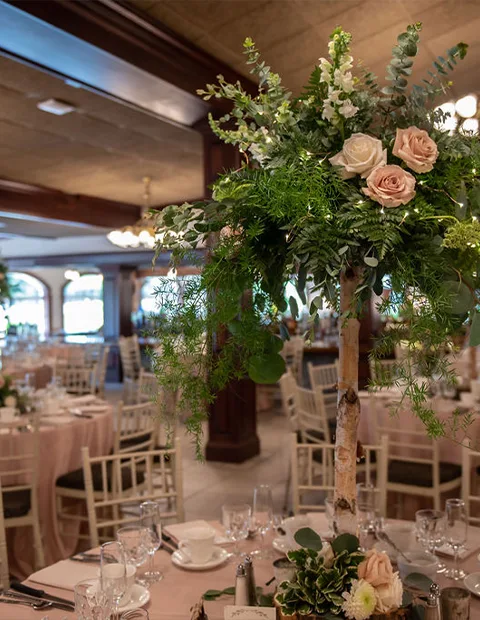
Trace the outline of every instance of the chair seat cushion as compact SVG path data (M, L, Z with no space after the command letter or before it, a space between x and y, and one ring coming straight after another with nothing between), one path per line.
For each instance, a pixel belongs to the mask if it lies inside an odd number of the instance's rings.
M58 478L56 484L59 487L77 490L85 490L85 485L83 468L70 472ZM92 473L93 487L95 491L102 491L103 489L101 464L95 463L92 468ZM126 466L121 468L122 480L122 488L125 490L132 487L132 477L130 468ZM108 492L112 490L111 486L112 482L112 467L110 462L107 466ZM136 481L137 485L142 484L145 477L143 472L136 470Z
M27 489L24 490L8 491L8 488L4 488L2 493L3 495L4 515L5 519L22 517L26 515L30 512L31 504L31 500L30 491Z
M388 475L388 482L424 487L429 488L433 487L433 467L425 463L419 463L397 460L393 460L389 462ZM461 477L461 466L454 463L440 462L440 483L443 484Z

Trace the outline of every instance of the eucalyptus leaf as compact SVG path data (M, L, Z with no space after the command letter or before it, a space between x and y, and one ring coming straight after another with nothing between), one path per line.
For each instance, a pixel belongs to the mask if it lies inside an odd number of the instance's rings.
M405 585L412 588L415 588L428 593L431 586L433 582L430 578L423 574L419 573L411 573L403 579Z
M474 305L475 301L471 291L462 281L447 280L442 284L450 303L450 312L453 314L462 314L468 312Z
M297 301L295 297L291 296L290 295L289 300L290 311L292 315L292 318L296 319L297 318L299 314L299 310Z
M294 538L297 543L301 546L308 549L312 549L315 551L319 551L322 549L323 545L322 541L320 537L315 531L310 528L301 528L295 533Z
M359 541L357 537L349 533L345 533L340 535L332 541L331 545L336 555L338 555L343 551L347 550L349 554L359 550Z
M365 264L366 264L371 267L375 267L377 266L379 262L377 258L370 256L364 256L363 261L364 259Z
M277 353L273 353L265 356L256 356L251 358L248 367L248 372L249 376L255 383L262 384L269 384L276 383L285 372L286 368L285 361L283 357Z

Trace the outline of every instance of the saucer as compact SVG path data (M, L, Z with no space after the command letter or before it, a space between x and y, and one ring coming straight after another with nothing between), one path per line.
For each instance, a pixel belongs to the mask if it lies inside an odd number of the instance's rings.
M472 573L468 575L464 578L464 584L467 589L476 596L480 598L480 572L475 572L477 573Z
M212 569L224 563L231 555L224 549L216 546L212 557L208 562L201 564L194 563L186 557L186 555L179 550L176 551L171 555L173 564L183 569L197 571Z
M275 550L285 555L288 553L286 552L293 550L287 541L286 536L281 536L283 537L277 537L273 540L272 545Z
M149 590L145 587L139 584L133 584L132 591L130 601L126 604L119 607L118 612L121 614L125 612L135 610L140 608L144 606L150 599L150 594Z

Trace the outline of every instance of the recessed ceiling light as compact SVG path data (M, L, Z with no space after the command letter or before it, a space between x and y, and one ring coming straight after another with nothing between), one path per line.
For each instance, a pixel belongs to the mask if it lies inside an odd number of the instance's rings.
M47 100L37 103L37 108L43 111L56 115L61 116L72 112L76 110L75 106L69 103L52 98Z

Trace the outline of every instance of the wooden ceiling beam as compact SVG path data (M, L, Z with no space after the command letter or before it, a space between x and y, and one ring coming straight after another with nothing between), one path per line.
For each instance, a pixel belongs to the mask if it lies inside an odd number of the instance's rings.
M75 195L46 187L22 183L6 179L0 179L0 212L13 213L31 220L53 221L75 223L81 226L95 226L105 228L114 228L133 224L141 217L141 209L136 205L103 199L79 194Z

